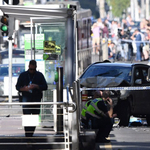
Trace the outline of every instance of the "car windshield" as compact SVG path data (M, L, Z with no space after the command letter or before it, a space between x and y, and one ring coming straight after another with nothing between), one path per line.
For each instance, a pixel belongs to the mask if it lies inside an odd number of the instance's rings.
M111 67L113 66L102 66L94 65L90 67L84 74L81 78L95 77L99 76L100 77L117 77L123 79L129 83L131 82L131 68L129 67L125 67L115 66Z
M13 76L18 75L25 70L25 67L23 66L12 66L12 74L15 75ZM8 76L8 66L1 66L0 69L0 76Z

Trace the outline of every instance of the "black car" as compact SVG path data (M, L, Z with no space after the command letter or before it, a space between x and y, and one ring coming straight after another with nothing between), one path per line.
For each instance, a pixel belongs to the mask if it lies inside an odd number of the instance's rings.
M149 66L145 64L140 64L118 63L104 63L98 62L90 65L80 77L80 83L81 87L86 87L90 88L101 87L137 87L135 86L141 87L150 86L150 81L149 83L148 76ZM146 117L148 125L150 125L150 94L149 90L143 89L145 90L132 90L125 88L126 89L114 90L111 91L112 95L111 95L114 105L114 109L116 112L120 121L120 125L124 126L128 126L130 117L132 115L136 117ZM88 97L92 96L93 91L87 91L88 93Z

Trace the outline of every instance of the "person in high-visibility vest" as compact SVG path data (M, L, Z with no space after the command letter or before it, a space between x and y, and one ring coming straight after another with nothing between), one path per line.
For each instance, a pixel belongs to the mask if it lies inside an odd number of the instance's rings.
M87 108L91 102L93 100L89 100L85 105L82 110L81 113L81 121L84 128L87 128L88 123L86 117L86 112Z
M109 98L110 94L110 91L103 91L102 94L102 98L95 98L90 104L87 108L86 113L87 120L92 122L92 128L94 129L98 129L98 131L96 137L96 142L104 143L107 142L111 142L105 138L108 137L108 136L111 130L113 125L112 121L113 115L113 109L112 100L113 99ZM101 93L97 91L96 91L99 96L100 97L101 97ZM107 107L107 106L108 105L109 105L109 111ZM106 106L106 102L107 104Z
M84 127L84 128L88 128L88 122L86 118L86 114L87 108L93 100L92 98L91 100L87 101L81 112L81 121ZM96 91L94 94L93 98L95 99L96 98L100 98L102 93L102 91Z

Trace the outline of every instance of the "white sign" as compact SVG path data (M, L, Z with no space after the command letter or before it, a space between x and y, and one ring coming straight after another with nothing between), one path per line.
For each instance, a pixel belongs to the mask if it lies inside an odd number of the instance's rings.
M4 77L4 96L8 96L9 94L9 85L10 87L9 81L9 77ZM12 77L12 96L18 96L18 91L17 91L15 86L17 82L18 77Z
M22 115L22 126L38 126L39 124L39 115Z

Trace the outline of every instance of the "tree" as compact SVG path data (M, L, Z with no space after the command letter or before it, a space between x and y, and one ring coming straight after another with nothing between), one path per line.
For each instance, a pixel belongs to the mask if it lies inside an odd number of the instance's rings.
M130 0L107 0L108 4L112 7L112 10L111 10L114 16L117 17L121 17L122 15L122 11L123 13L125 9L126 10L130 5Z

